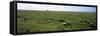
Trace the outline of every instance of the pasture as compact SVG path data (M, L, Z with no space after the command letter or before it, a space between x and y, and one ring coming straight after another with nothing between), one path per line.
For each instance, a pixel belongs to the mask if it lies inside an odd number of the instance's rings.
M67 11L69 12L61 11L37 11L33 10L35 11L23 10L18 10L17 13L17 31L18 33L31 32L42 32L55 31L62 31L73 30L77 30L90 29L96 29L96 13L94 12L75 12ZM63 24L65 22L69 23L71 24L69 25L64 26ZM85 22L83 21L87 21L87 20L91 21L89 22L93 24L92 25ZM63 22L60 22L59 19L63 19L65 21Z

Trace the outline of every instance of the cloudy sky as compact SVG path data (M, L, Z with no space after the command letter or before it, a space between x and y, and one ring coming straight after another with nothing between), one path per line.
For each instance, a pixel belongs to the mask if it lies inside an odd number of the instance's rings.
M88 7L76 6L69 6L57 5L52 5L40 4L34 4L22 3L17 3L17 9L20 10L44 10L57 11L74 11L87 12L96 12L96 7Z

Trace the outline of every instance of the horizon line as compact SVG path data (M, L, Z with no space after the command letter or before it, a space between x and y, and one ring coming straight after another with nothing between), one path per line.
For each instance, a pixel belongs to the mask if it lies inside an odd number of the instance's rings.
M25 11L58 11L56 10L22 10ZM60 12L86 12L86 11L61 11L57 10ZM87 13L88 12L90 11L87 11ZM19 10L20 10L20 9L19 8Z

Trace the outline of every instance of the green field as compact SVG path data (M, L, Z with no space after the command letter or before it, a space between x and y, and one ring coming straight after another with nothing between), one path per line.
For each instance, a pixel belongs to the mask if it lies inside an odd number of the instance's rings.
M58 11L32 11L18 10L17 13L17 31L18 33L31 32L41 32L54 31L63 31L67 30L65 31L70 30L76 30L89 29L93 29L97 28L93 26L96 26L96 12L72 12L68 11L70 12ZM71 25L65 26L63 24L63 22L59 22L60 17L61 18L65 19L63 20L70 23L72 25L70 26ZM84 21L84 20L88 20L93 23L92 27L91 25L86 23L86 22L80 22L80 18L81 19Z

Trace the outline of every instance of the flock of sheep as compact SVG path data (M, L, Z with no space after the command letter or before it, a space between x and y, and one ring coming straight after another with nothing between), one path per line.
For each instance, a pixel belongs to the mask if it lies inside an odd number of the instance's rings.
M59 18L58 21L63 23L61 24L66 27L68 26L72 26L72 23L65 21L64 18ZM88 24L88 25L92 27L96 27L97 26L93 24L96 24L90 21L91 20L86 20L80 19L79 23L80 22L83 22ZM48 18L47 23L51 23L52 20L50 20L50 17L46 17ZM24 20L27 21L28 19L29 18L25 17Z

